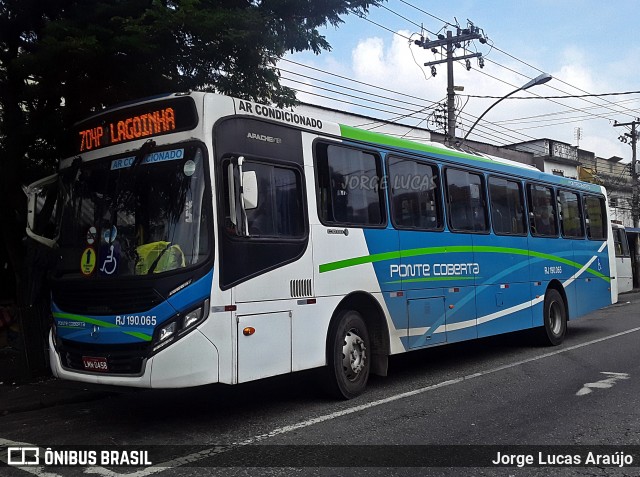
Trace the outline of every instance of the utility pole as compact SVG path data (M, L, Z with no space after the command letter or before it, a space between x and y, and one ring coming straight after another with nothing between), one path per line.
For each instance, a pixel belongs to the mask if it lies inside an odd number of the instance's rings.
M462 45L473 40L478 39L483 45L487 41L485 36L478 27L469 22L468 28L464 29L457 27L457 31L455 37L449 29L445 35L439 34L437 39L432 41L422 38L413 42L424 49L430 49L434 53L438 52L437 47L442 48L446 54L446 58L440 60L424 63L424 66L431 66L431 75L436 76L435 65L447 62L447 129L446 134L448 144L454 144L456 136L455 92L454 87L453 61L466 60L466 66L468 71L471 67L469 60L478 56L481 68L484 64L481 53L476 53L455 57L454 55L456 48L462 48Z
M614 127L624 127L631 126L631 133L625 133L618 138L626 143L629 138L631 142L632 154L631 170L632 186L632 216L634 227L638 229L640 221L640 213L638 199L638 186L637 157L636 148L638 136L637 131L637 127L640 123L640 118L636 118L636 120L628 123L622 123L614 122Z
M631 175L632 179L632 200L631 209L634 228L638 228L640 219L638 197L638 181L636 145L637 145L637 125L640 124L640 118L636 118L636 120L628 123L622 123L614 122L614 127L631 126L631 133L625 133L618 138L625 143L630 139L632 150ZM636 234L635 247L635 254L632 255L632 259L636 262L631 265L635 268L633 280L636 287L640 285L640 235Z

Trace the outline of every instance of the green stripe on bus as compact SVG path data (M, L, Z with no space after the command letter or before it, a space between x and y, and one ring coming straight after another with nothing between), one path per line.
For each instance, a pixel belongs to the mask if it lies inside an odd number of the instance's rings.
M53 315L56 318L72 320L105 327L106 328L118 328L124 333L146 341L152 341L152 336L144 333L132 331L125 331L121 329L118 325L104 321L80 315L66 313L54 312ZM59 327L62 328L68 328L66 327Z
M469 253L473 252L486 253L495 253L521 255L548 260L565 264L578 269L582 268L584 265L577 262L553 255L539 252L522 249L490 246L443 246L439 247L420 248L381 253L358 257L326 263L319 266L319 272L323 273L353 266L364 264L396 259L403 257L411 257L427 255L450 253ZM610 283L610 278L595 270L587 267L586 271Z
M57 318L73 320L101 326L108 328L114 328L118 326L114 324L107 322L84 316L66 313L54 312L53 316Z
M407 149L429 153L483 162L496 164L497 162L493 160L456 151L437 147L404 139L384 135L379 133L363 130L353 127L340 124L341 137L386 146ZM510 165L501 163L501 165Z
M123 331L123 333L136 337L145 341L150 341L152 340L152 336L140 332L130 331Z

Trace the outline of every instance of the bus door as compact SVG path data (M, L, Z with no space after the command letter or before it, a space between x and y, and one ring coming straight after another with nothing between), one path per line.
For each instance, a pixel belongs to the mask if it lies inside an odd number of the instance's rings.
M292 356L297 353L292 347L295 324L302 314L298 301L314 297L312 255L309 246L309 227L306 209L306 189L304 173L301 131L251 119L232 118L219 123L215 130L218 193L219 261L220 284L222 289L231 289L233 303L237 308L235 319L237 342L237 383L293 371Z
M624 227L614 224L612 230L614 237L616 271L615 275L619 294L633 290L632 267L631 256L626 232Z
M531 313L528 304L530 299L528 243L523 185L520 181L496 176L489 176L487 180L491 226L491 234L477 234L473 236L474 258L480 269L480 273L475 277L476 289L476 301L478 313L478 338L531 327Z
M605 202L603 197L583 193L582 200L583 210L586 233L586 240L576 241L575 261L582 265L590 263L589 267L575 280L576 284L577 301L576 306L577 316L581 316L611 303L611 276L615 276L615 270L610 270L607 242L609 235L608 219L606 215Z
M570 317L575 309L578 286L576 282L569 281L578 270L576 259L575 242L585 242L581 238L571 239L580 235L580 220L576 218L577 211L573 211L577 198L575 193L560 190L557 195L553 188L539 184L527 184L527 199L529 213L530 239L529 237L531 291L532 299L538 300L532 308L532 326L537 327L543 325L543 301L547 288L552 281L558 281L563 287L567 297ZM571 228L575 231L570 233L569 220L570 216L572 223Z
M406 348L411 349L445 342L447 338L446 330L445 289L438 276L434 275L434 264L439 261L435 258L443 254L444 223L439 172L436 164L415 159L392 156L388 160L388 187L392 222L399 235L400 262L394 265L391 275L395 283L401 283L402 294L395 302L401 302L408 320L407 334L403 341Z
M433 258L432 271L433 279L443 287L445 299L446 325L447 341L451 342L477 338L477 316L475 294L475 283L482 270L473 253L473 242L475 235L488 233L488 219L486 215L486 198L484 178L479 173L453 168L444 168L445 186L444 195L446 203L447 217L447 228L438 241L440 246Z

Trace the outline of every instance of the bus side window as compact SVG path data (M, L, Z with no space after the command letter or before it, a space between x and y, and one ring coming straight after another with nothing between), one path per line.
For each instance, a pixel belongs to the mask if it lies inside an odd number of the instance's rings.
M588 239L597 240L606 240L607 234L605 224L607 223L607 219L605 215L604 199L598 197L585 195L583 204Z
M530 218L531 218L530 225L532 235L537 236L558 237L558 227L556 217L556 204L554 198L554 192L552 188L540 185L533 184L529 184L528 189L528 198Z
M380 157L375 154L357 149L333 144L320 143L316 144L316 170L318 189L318 212L322 223L359 226L381 226L385 224L385 219L382 180L382 169Z
M620 229L619 231L621 239L622 252L624 257L629 257L631 256L627 236L625 229Z
M425 230L442 230L442 220L440 191L437 166L413 160L393 157L389 159L389 180L387 186L391 193L392 217L395 227Z
M525 235L524 205L523 200L522 185L518 182L495 177L489 177L489 184L491 214L494 232L497 234L512 235Z
M449 206L449 224L452 230L457 231L462 231L483 232L488 231L488 223L486 213L484 188L483 179L481 175L465 171L453 169L446 169L447 187L447 194Z
M582 238L584 234L582 224L582 219L579 204L579 198L576 193L560 190L558 192L558 205L560 212L559 216L560 218L561 230L563 237L570 238Z
M616 257L624 257L625 255L623 250L622 241L623 239L622 234L623 230L622 229L614 228L613 231L613 237L614 241L615 253Z

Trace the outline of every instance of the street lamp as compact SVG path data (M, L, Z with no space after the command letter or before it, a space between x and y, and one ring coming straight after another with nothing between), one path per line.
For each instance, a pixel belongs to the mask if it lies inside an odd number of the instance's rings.
M463 141L464 142L480 120L495 106L503 100L516 93L520 91L525 90L538 85L543 84L551 80L552 76L546 73L543 73L528 82L524 85L516 89L499 99L481 114L474 123L464 136Z

